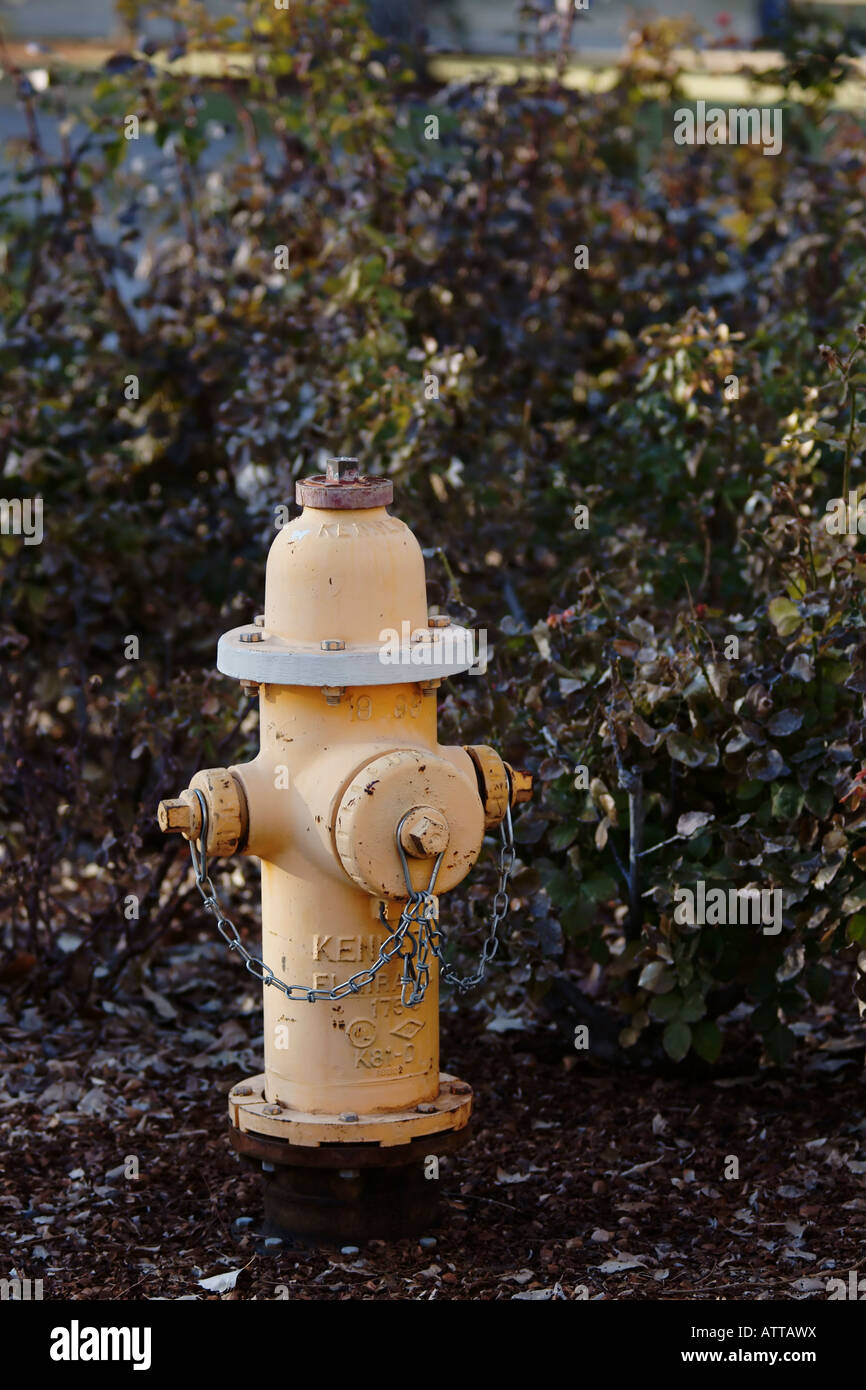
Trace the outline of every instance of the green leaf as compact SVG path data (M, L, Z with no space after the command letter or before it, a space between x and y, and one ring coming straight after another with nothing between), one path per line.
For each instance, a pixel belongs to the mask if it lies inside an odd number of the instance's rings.
M846 935L849 941L859 943L866 941L866 913L857 913L848 920L846 928Z
M548 843L552 851L559 851L567 849L577 836L579 827L571 821L556 826L548 832Z
M567 871L558 869L550 869L545 866L541 871L542 880L552 903L558 908L565 909L575 906L579 898L579 890L580 886Z
M667 994L655 996L649 1006L648 1012L653 1019L660 1022L666 1022L678 1017L683 1004L682 997L678 990Z
M761 794L765 793L765 787L760 780L748 780L738 783L735 794L738 800L745 801L751 800Z
M618 890L616 881L609 875L605 873L599 873L584 880L581 885L581 890L595 902L605 902L617 896Z
M688 1023L693 1023L703 1018L706 1012L706 1002L699 990L692 989L685 997L682 1009L679 1016L682 1021Z
M783 637L791 634L802 624L803 619L796 605L787 598L779 597L770 602L768 606L768 614L779 635Z
M850 664L843 660L827 660L819 663L819 669L822 678L837 685L844 685L849 677L851 670Z
M642 970L638 980L638 987L647 989L654 994L662 995L668 993L676 987L676 979L670 968L664 961L653 961L646 965Z
M663 1033L663 1046L668 1055L675 1061L681 1061L688 1053L692 1040L692 1030L688 1024L679 1020L674 1020L668 1024Z
M805 796L805 804L808 810L819 819L824 820L829 816L833 808L834 802L832 789L827 784L819 784L809 789Z
M785 1024L777 1022L774 1027L764 1033L763 1038L765 1049L769 1058L779 1067L786 1065L793 1053L796 1043L795 1036Z
M794 783L774 783L771 790L771 813L775 819L789 821L795 818L801 811L804 800L804 791Z
M713 1064L718 1058L722 1049L722 1034L716 1023L706 1019L695 1024L692 1030L692 1044L696 1053L704 1060Z

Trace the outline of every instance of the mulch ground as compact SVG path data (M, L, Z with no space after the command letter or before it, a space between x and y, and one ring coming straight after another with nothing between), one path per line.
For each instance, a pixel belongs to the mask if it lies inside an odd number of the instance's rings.
M823 1035L816 1015L814 1045L790 1071L699 1080L605 1071L564 1046L548 1027L501 1032L502 1022L484 1003L445 1010L442 1067L472 1081L478 1098L474 1137L468 1147L441 1162L442 1224L422 1240L369 1244L354 1253L291 1250L259 1254L252 1234L239 1239L231 1231L235 1217L261 1213L259 1179L228 1147L224 1100L230 1085L262 1068L259 1003L207 946L175 948L158 978L88 1016L55 1017L33 1005L0 1015L0 1229L0 1277L42 1278L45 1299L272 1299L283 1285L293 1299L827 1299L827 1281L866 1266L866 1126L862 1030ZM233 1288L219 1295L199 1281L239 1270ZM138 1158L139 1177L124 1176L128 1156Z

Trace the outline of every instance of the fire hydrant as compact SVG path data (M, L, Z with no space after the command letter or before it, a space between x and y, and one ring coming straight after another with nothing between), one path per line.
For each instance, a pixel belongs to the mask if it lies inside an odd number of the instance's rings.
M428 617L423 553L409 527L386 510L394 495L389 479L359 475L355 459L334 459L325 474L297 482L296 498L304 511L279 531L268 553L264 615L220 638L217 667L259 694L260 752L249 764L197 772L179 798L159 803L159 826L189 840L199 891L226 941L264 985L264 1072L233 1087L228 1098L232 1144L264 1170L266 1230L303 1239L359 1239L415 1233L434 1219L438 1155L463 1140L473 1106L470 1085L439 1070L438 981L442 947L437 896L460 884L478 858L486 829L501 828L500 885L483 964L495 950L495 929L507 908L508 873L512 864L511 807L531 796L531 777L510 768L490 747L446 747L437 743L436 690L444 677L470 669L475 661L473 634L440 614ZM207 868L209 858L239 853L261 859L262 955L250 951L220 905Z

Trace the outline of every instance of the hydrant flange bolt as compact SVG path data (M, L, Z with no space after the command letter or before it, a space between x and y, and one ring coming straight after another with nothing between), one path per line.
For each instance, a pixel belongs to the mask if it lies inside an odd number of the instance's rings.
M404 821L400 839L404 850L413 857L422 858L440 855L449 846L450 834L447 820L439 811L429 806L414 807Z
M243 643L258 643L265 640L264 633L259 629L251 631L245 631L240 634L240 641Z
M358 1122L359 1117L356 1112L342 1112L339 1116L339 1118L342 1122L351 1123Z
M436 1114L436 1106L429 1103L422 1103L415 1107L418 1114Z
M344 640L340 639L327 639L321 641L321 649L325 651L341 651L345 650L346 644Z
M451 620L449 615L433 615L428 617L428 626L432 629L443 629L450 626Z
M257 614L254 618L254 624L258 627L264 627L264 614Z
M253 1095L253 1088L248 1086L241 1086L233 1089L231 1093L232 1097L245 1097Z

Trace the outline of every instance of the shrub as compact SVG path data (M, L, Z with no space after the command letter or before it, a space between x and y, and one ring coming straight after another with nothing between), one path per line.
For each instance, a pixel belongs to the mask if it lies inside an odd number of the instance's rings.
M115 55L95 83L52 66L47 83L14 71L27 130L0 199L1 443L7 497L44 497L44 545L1 536L3 688L4 945L12 978L98 997L188 917L183 861L157 839L152 808L195 767L252 751L255 716L211 671L216 633L258 607L274 509L327 453L352 453L396 480L399 511L423 539L440 600L497 631L490 680L452 682L442 703L443 737L492 740L539 772L538 797L520 820L519 918L511 978L542 994L559 971L593 967L624 1020L624 1046L658 1027L671 1057L719 1055L722 1020L739 1001L776 1062L789 1056L795 1012L829 987L827 963L863 942L857 767L864 671L861 542L827 532L824 504L859 483L863 436L859 338L864 162L859 118L828 106L826 64L805 94L806 54L785 57L785 148L772 160L754 148L678 148L668 136L683 92L675 55L684 30L669 22L636 33L606 93L572 91L554 74L509 86L473 81L436 89L369 29L359 4L325 0L314 7L254 14L248 30L187 5L173 50ZM780 890L785 911L780 933L677 922L675 892L697 883ZM472 940L480 893L452 917ZM139 891L148 909L138 921L122 916L125 897ZM202 56L217 47L230 69L206 77ZM128 636L139 639L139 660L124 659Z

